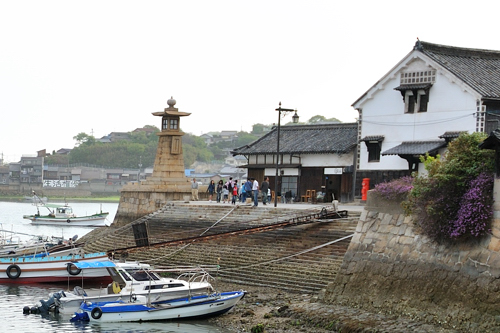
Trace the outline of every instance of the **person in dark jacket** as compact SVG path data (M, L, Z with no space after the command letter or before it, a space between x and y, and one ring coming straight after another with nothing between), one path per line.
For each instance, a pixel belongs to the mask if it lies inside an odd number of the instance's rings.
M262 193L262 199L263 205L266 205L267 203L268 194L269 186L269 178L267 177L265 177L260 187L260 189Z
M221 201L223 186L223 180L220 180L217 185L216 190L216 199L217 203L220 203Z
M209 202L212 202L213 195L215 191L215 185L214 180L211 180L209 185L207 189L207 191L209 194Z

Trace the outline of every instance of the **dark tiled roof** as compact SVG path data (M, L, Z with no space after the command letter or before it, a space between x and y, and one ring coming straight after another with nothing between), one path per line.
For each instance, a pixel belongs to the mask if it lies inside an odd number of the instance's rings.
M455 75L482 95L483 98L500 99L500 51L464 48L441 45L418 41L415 45L415 49L420 51Z
M441 135L440 134L439 138L446 139L450 138L455 139L453 138L458 138L460 134L465 133L467 132L465 131L448 131Z
M446 146L446 140L439 140L437 141L420 141L404 142L399 145L392 148L383 152L382 151L382 155L424 155L427 153L432 153Z
M500 129L495 129L495 130L490 133L490 134L479 146L480 149L496 149L496 147L500 146Z
M384 140L385 136L383 135L373 135L371 136L366 136L362 139L359 141L363 142L372 141L377 141L382 142Z
M426 89L433 85L429 83L421 83L417 84L407 84L401 85L393 89L395 90L402 91L420 89Z
M301 125L289 126L281 126L280 131L280 153L299 153L304 154L327 153L335 153L342 154L350 152L356 144L357 136L357 123L337 123L335 124ZM232 151L233 155L275 154L277 146L277 128L275 128L264 136L248 145L237 148Z

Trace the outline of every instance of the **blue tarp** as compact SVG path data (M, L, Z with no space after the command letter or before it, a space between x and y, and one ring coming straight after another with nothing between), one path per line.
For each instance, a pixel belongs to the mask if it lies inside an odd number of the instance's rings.
M92 262L75 262L73 263L77 268L82 269L94 268L98 268L115 267L116 265L111 261L96 261Z

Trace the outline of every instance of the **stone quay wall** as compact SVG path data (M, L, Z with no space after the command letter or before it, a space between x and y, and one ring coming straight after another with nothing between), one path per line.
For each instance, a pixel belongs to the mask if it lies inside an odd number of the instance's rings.
M152 213L165 206L168 202L177 201L189 202L191 198L191 191L188 187L182 188L172 188L165 186L155 188L152 186L133 185L124 187L121 192L120 200L113 224L117 226L123 226L144 216ZM208 194L206 191L207 186L199 186L199 200L207 200Z
M399 203L388 202L377 196L373 191L369 191L367 203L360 217L355 234L345 255L343 263L334 282L329 284L326 291L324 301L328 303L334 303L357 307L372 311L393 315L403 315L413 319L470 332L496 332L500 331L500 240L500 220L498 203L496 203L495 212L491 235L471 243L451 246L440 245L417 233L410 217L404 215ZM499 187L495 184L495 196Z

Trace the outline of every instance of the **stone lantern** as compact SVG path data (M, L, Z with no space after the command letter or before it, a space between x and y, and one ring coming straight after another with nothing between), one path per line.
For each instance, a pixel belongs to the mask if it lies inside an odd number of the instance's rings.
M151 113L155 116L161 117L161 131L157 134L159 137L157 150L152 175L145 180L137 184L132 183L124 186L121 191L121 198L115 220L119 225L133 221L147 214L154 212L170 201L179 201L191 195L191 185L188 178L185 176L182 143L182 137L184 134L180 129L180 118L191 114L189 113L181 112L175 107L176 101L172 98L167 101L168 107L163 111Z
M186 181L184 170L184 164L182 150L182 137L184 134L180 129L180 117L189 116L191 113L179 112L175 106L176 101L172 98L167 101L168 107L164 111L151 113L154 115L162 118L161 127L161 132L158 133L159 139L152 178L158 181L167 182L171 184L176 183L185 183Z

